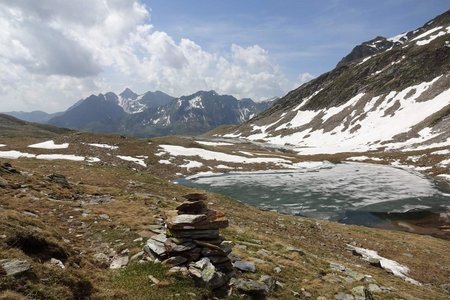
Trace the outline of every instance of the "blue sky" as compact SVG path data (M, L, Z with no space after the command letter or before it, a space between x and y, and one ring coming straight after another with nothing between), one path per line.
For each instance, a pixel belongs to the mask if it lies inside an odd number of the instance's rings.
M425 22L450 9L450 2L442 0L327 0L315 1L293 0L232 0L224 1L198 0L194 1L172 0L148 0L144 2L151 8L151 23L159 30L163 30L178 39L188 37L209 51L226 52L232 43L244 46L258 45L267 50L270 56L292 80L300 73L308 72L317 76L333 68L340 59L351 51L354 46L379 35L388 37L422 26Z
M189 95L200 90L215 90L221 94L229 94L239 98L251 98L258 101L277 96L282 96L302 83L329 70L356 45L380 35L388 37L417 28L450 8L450 0L353 0L302 1L298 0L81 0L74 1L40 0L36 1L0 1L0 107L0 111L25 110L43 110L49 112L65 110L78 100L96 94L110 91L119 93L127 87L140 94L149 91L161 90L173 96Z

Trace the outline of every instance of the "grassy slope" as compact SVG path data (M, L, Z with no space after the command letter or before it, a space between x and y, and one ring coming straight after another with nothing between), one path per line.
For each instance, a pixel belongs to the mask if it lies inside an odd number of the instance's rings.
M153 155L156 151L155 141L149 146L146 141L103 135L79 134L60 138L59 140L100 142L120 145L120 151L132 155L148 155L149 169L136 170L134 164L114 160L115 167L109 164L90 165L63 161L46 162L32 159L23 159L11 161L17 168L34 175L0 174L3 178L18 185L2 190L0 197L0 257L31 258L27 254L6 242L13 237L29 234L38 236L68 253L65 270L60 270L34 259L32 273L14 280L4 277L0 278L0 290L11 289L35 298L48 299L76 298L78 291L82 291L95 299L123 298L128 299L169 299L181 294L177 299L199 298L204 291L195 289L191 282L164 276L164 270L158 266L133 264L122 271L110 271L93 258L94 254L112 249L118 252L128 248L131 254L139 252L143 244L134 240L141 235L145 235L164 209L172 208L179 203L179 196L192 190L185 187L171 184L163 178L170 178L176 170L169 166L161 166L156 163L160 158ZM256 277L262 273L272 275L285 284L284 289L274 292L273 298L289 299L293 297L292 291L299 291L303 288L315 297L324 296L331 299L336 292L345 291L364 283L350 281L341 273L330 269L329 262L337 262L363 274L372 275L379 285L394 288L390 293L376 295L376 299L416 299L444 299L449 297L439 286L448 282L450 275L450 242L426 236L354 226L347 226L326 221L281 215L271 212L265 212L219 195L209 194L211 207L224 211L230 220L231 226L223 232L225 237L241 246L235 247L233 253L248 259L259 258L258 273L245 276ZM346 244L352 244L376 250L382 255L406 265L411 269L410 276L424 284L417 287L366 263L346 250ZM52 173L63 173L73 185L68 189L43 180L43 176ZM93 195L111 195L114 202L98 205L83 205L79 200ZM9 139L1 142L23 151L26 145L43 139ZM147 277L148 273L172 283L166 287L151 287ZM75 151L85 155L90 150L74 144L74 148L59 151ZM304 255L288 251L289 245L304 249ZM176 139L170 138L159 142L181 142ZM272 269L279 265L283 270L278 274ZM50 192L56 198L61 200L48 200ZM107 214L111 220L100 218L101 214ZM24 215L25 210L37 216ZM252 240L260 240L261 244L255 244Z

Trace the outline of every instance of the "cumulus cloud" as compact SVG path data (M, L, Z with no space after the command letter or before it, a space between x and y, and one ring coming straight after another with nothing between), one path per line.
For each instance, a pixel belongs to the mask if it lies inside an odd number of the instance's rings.
M219 54L205 50L198 44L186 37L176 42L169 34L155 29L150 23L150 9L137 0L79 0L75 1L57 0L24 1L0 1L0 106L0 111L19 109L27 110L40 109L52 111L65 109L75 101L90 94L112 90L117 92L127 85L139 92L158 89L177 96L207 89L214 89L220 93L232 94L238 97L251 97L257 100L285 93L292 85L270 58L269 52L257 45L245 46L231 44L228 52ZM306 74L300 81L308 80ZM15 101L12 106L10 99Z
M301 86L301 85L310 81L315 78L316 78L315 76L307 72L299 74L297 81L297 86Z

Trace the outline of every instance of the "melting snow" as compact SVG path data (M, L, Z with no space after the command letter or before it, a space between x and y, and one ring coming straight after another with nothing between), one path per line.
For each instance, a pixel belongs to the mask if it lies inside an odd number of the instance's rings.
M28 147L32 148L49 149L63 149L68 148L69 144L70 143L56 144L55 144L53 140L49 140L44 142L30 145Z
M198 96L194 98L189 100L189 106L190 108L194 108L203 109L204 107L203 108L202 98L199 96Z
M439 163L438 164L439 166L444 167L448 167L450 164L450 159L445 159L447 160L443 160Z
M7 145L3 144L0 144L0 147L5 147Z
M88 157L87 156L86 161L90 163L98 162L102 161L98 158L96 157Z
M406 132L429 116L447 106L450 95L450 88L427 101L416 101L420 96L443 76L439 76L429 82L424 82L420 84L406 88L399 92L394 91L388 94L375 110L374 105L384 95L379 95L364 103L361 111L355 110L355 106L360 104L364 94L359 94L340 106L314 111L298 111L296 116L290 121L280 125L275 130L265 131L280 121L264 126L253 125L254 133L246 138L250 140L263 140L269 143L280 145L296 145L295 150L302 154L336 153L343 152L363 152L376 149L382 146L392 149L397 149L411 145L416 142L422 143L438 135L438 133L432 133L430 128L420 131L420 138L398 143L380 144L385 141L390 141L395 136L401 133ZM322 125L341 113L338 125L331 131L325 132L320 128L313 131L309 125L305 130L286 135L282 132L277 131L289 127L293 128L309 124L312 120L321 116ZM353 114L349 116L342 113L347 109L354 110ZM450 139L445 142L439 143L440 147L450 145ZM400 106L394 111L390 111L395 104ZM345 127L346 121L349 126Z
M224 146L233 145L235 144L224 142L214 142L200 141L196 141L196 143L209 146Z
M432 152L431 154L440 155L445 155L450 154L450 150L448 149L443 149L445 150L440 150Z
M94 143L90 144L87 144L94 147L103 148L114 150L118 149L118 146L114 146L106 144L99 144Z
M48 160L63 160L80 161L84 161L85 159L85 157L81 156L66 154L41 154L36 156L37 159Z
M199 168L203 166L203 163L196 161L184 160L187 162L184 164L179 166L185 168L188 170L190 170L192 168Z
M278 158L271 158L267 157L261 158L249 158L241 156L228 154L220 152L212 151L207 150L199 148L188 148L180 146L168 145L159 145L163 150L171 155L176 156L198 156L205 160L215 160L234 163L249 163L247 164L256 163L292 163L289 161L284 159Z
M369 160L378 161L382 161L383 159L375 157L361 156L353 156L355 157L350 157L345 160L356 161L362 161Z
M144 159L128 156L124 156L118 155L117 157L123 160L133 162L140 165L144 167L148 167L147 166L145 162Z
M346 245L352 250L363 256L361 257L368 262L371 259L375 259L380 261L382 268L390 271L396 276L400 277L406 281L416 285L421 285L419 282L407 276L409 269L408 267L401 264L393 260L388 259L379 255L378 255L377 251L357 247L350 245Z
M440 174L435 177L437 177L442 178L450 182L450 174Z
M0 151L0 158L13 159L17 159L21 157L32 158L34 158L36 155L22 152L14 150L9 150L11 151Z
M158 160L159 164L171 164L173 163L169 160L159 160L159 162Z

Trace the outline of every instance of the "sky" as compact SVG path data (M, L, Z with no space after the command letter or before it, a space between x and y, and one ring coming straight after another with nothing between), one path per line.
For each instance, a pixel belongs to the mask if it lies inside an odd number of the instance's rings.
M42 110L48 112L63 111L77 101L90 95L111 91L119 93L128 87L139 94L148 91L161 90L173 96L189 95L199 90L214 90L221 94L231 94L238 98L249 97L258 101L277 96L282 96L291 90L329 70L356 45L380 35L388 37L417 28L450 8L449 0L320 0L226 0L79 0L75 1L57 0L0 0L0 105L0 111L23 111Z

